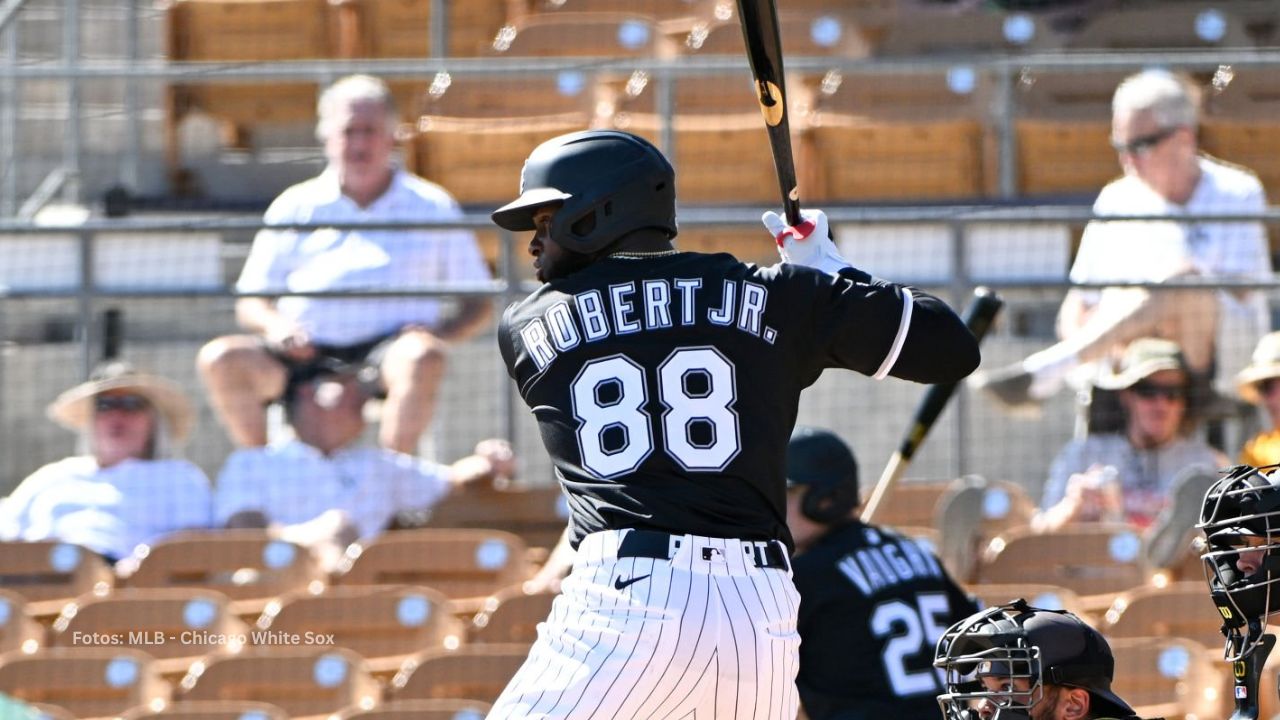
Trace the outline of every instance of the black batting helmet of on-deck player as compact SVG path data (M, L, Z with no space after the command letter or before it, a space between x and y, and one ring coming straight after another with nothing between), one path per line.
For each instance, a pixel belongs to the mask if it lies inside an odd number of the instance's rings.
M534 212L538 207L561 202L552 222L550 238L565 250L585 254L597 253L632 231L656 227L672 237L676 235L674 169L659 150L643 138L616 130L587 130L551 138L534 149L525 162L521 175L521 196L492 213L492 219L499 226L512 231L534 231Z
M808 427L797 427L789 440L787 455L787 487L806 487L800 510L809 519L822 524L830 524L847 518L859 502L858 469L855 457L846 443L830 431Z

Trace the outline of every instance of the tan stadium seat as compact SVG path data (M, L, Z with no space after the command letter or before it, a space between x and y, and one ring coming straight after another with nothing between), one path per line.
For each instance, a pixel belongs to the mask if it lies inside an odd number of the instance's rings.
M170 688L154 669L152 659L145 653L129 648L104 645L69 648L51 648L32 654L13 652L0 656L0 691L20 701L61 707L79 717L92 717L114 715L136 706L163 707L170 697Z
M940 535L939 550L941 559L951 572L962 581L972 578L975 565L990 540L1015 528L1025 527L1036 512L1036 506L1021 485L1007 481L990 480L978 475L969 475L953 481L948 489L934 504L935 523Z
M488 713L491 707L489 703L472 700L438 699L420 699L418 700L403 700L384 703L372 709L349 708L334 714L329 720L482 720Z
M213 701L189 701L171 704L162 710L155 710L144 707L134 708L122 714L120 720L288 720L289 716L279 707L268 703L252 701Z
M593 76L576 70L569 70L554 74L484 76L459 74L437 79L422 97L419 109L421 115L454 118L518 118L575 113L589 116L594 112L597 91Z
M737 228L724 229L709 227L681 227L675 242L676 248L682 251L709 253L729 253L741 261L766 266L781 262L776 245L768 237L751 229Z
M270 602L255 626L260 631L274 631L302 635L308 632L332 636L334 644L356 652L364 658L370 671L377 676L392 676L408 656L431 648L450 649L459 645L466 631L462 621L450 614L448 599L437 591L423 586L332 586L319 595L300 591Z
M1014 529L990 542L976 569L976 583L1040 583L1061 585L1083 596L1112 594L1145 584L1148 580L1148 569L1139 533L1124 525L1098 523L1075 526L1054 532L1037 533L1028 528Z
M1086 24L1066 40L1066 47L1072 50L1110 50L1185 49L1245 48L1254 46L1240 18L1226 9L1215 9L1217 19L1209 23L1203 14L1207 4L1193 3L1173 3L1138 7L1109 9L1105 12L1094 13ZM1201 35L1201 29L1217 31L1215 35Z
M658 21L680 21L695 18L712 18L716 0L512 0L508 7L508 14L513 20L527 15L543 14L552 15L559 13L633 13Z
M1163 637L1186 638L1198 642L1220 657L1225 640L1220 631L1222 619L1209 596L1206 584L1202 582L1178 582L1165 587L1148 586L1127 591L1118 596L1107 611L1099 628L1108 638L1135 637Z
M335 56L331 15L326 0L174 0L167 6L166 52L172 61L199 61L247 64L294 60L317 60ZM197 109L223 122L224 143L236 147L247 147L252 126L273 123L306 122L314 121L318 88L316 82L272 81L255 83L183 83L168 86L167 153L174 181L181 184L186 182L180 155L179 123Z
M65 603L76 597L89 593L107 593L114 584L114 576L108 563L95 553L82 547L56 541L20 542L0 542L0 587L22 597L26 602L26 611L34 617L49 617L57 614Z
M579 112L558 115L511 118L458 118L427 116L420 118L412 141L415 172L443 185L461 204L481 204L491 208L510 201L518 195L520 173L525 159L538 144L555 136L590 127L590 117Z
M529 649L526 644L477 644L464 646L455 651L435 651L418 655L408 660L393 680L389 694L391 700L450 698L494 702L525 660Z
M1119 177L1121 173L1116 154L1110 145L1110 120L1071 120L1017 119L1015 123L1015 133L1018 150L1017 167L1019 192L1028 195L1041 194L1096 193L1109 182Z
M900 57L951 57L962 58L996 53L1011 54L1054 49L1061 44L1061 39L1040 17L1023 12L1013 25L1009 23L1010 14L978 11L958 12L951 8L914 7L900 15L898 21L888 25L883 37L875 46L876 55Z
M250 629L230 612L228 599L219 592L201 588L154 588L150 589L120 589L105 597L87 596L67 604L51 628L51 645L57 647L77 647L83 644L83 638L96 635L118 638L121 645L146 652L155 659L154 668L160 675L176 680L184 675L192 662L208 654L239 651Z
M670 56L673 52L650 18L632 13L583 13L561 12L532 15L516 19L498 31L489 51L491 55L514 57L604 57L613 58Z
M1280 188L1280 121L1273 116L1269 119L1255 118L1206 118L1201 122L1200 137L1201 147L1206 152L1225 161L1242 166L1258 176L1269 195L1275 196L1276 188ZM1272 109L1280 109L1280 104L1272 104Z
M238 529L234 530L188 531L171 535L139 552L137 569L128 579L129 586L146 588L189 587L209 589L222 593L231 599L230 612L241 617L258 615L268 600L291 591L324 583L324 573L306 548L271 537L265 530Z
M784 5L778 11L778 27L783 50L787 57L807 56L853 58L869 56L873 47L874 38L868 36L869 27L854 22L852 18L833 6L819 10L801 11L793 10ZM746 52L741 27L735 8L729 3L730 12L718 14L711 18L695 18L673 32L672 36L679 51L691 55L730 55L745 58Z
M518 643L531 644L537 639L537 625L546 620L550 613L555 594L544 592L532 594L527 593L518 585L500 591L486 600L483 609L474 617L469 637L470 641L476 643Z
M1057 585L1028 583L1009 583L1007 584L975 584L967 586L967 592L979 600L983 607L991 607L1001 605L1020 598L1025 599L1030 606L1053 610L1066 610L1089 622L1091 613L1081 602L1079 596L1071 590Z
M182 682L178 702L215 700L258 701L278 706L292 717L326 715L350 706L374 707L380 695L379 685L369 672L362 658L350 650L322 644L314 645L285 643L264 647L251 647L238 655L213 658L206 662L197 662Z
M1224 718L1229 716L1232 703L1230 674L1226 663L1212 661L1206 647L1186 638L1107 638L1115 657L1116 673L1111 689L1130 704L1140 717L1188 718Z
M550 548L556 544L566 527L569 519L567 499L558 484L549 486L499 489L485 483L475 483L453 491L440 503L431 509L427 526L434 528L498 528L517 535L531 548Z
M497 530L467 529L416 529L386 532L368 542L351 545L334 578L334 583L345 586L401 584L425 585L438 590L454 602L454 612L475 611L484 598L502 588L528 579L531 574L524 542L511 533Z
M435 54L432 45L432 3L415 0L339 0L336 5L340 56L348 58L425 58ZM506 12L504 0L469 0L448 3L447 26L448 39L446 56L474 56L484 54L503 25Z
M44 629L26 610L27 602L21 595L6 589L0 589L0 653L12 651L35 652L43 643Z
M904 479L893 487L892 492L879 507L874 520L875 524L884 525L897 528L901 526L935 527L938 503L955 479L939 480L934 479L912 480Z

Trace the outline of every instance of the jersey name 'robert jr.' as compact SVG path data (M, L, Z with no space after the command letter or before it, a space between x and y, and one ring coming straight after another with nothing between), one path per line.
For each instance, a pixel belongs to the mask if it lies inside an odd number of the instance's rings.
M542 316L527 323L520 331L526 350L540 372L550 365L559 355L587 343L599 341L615 335L623 335L697 324L700 310L708 323L733 327L773 345L777 332L762 323L768 292L762 284L725 280L719 305L699 305L699 295L703 294L701 278L644 280L638 288L636 281L613 285L604 290L594 289L581 292L551 306Z

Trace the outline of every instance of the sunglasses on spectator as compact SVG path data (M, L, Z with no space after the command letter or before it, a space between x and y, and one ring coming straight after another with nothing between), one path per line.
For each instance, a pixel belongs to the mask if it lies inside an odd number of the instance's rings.
M1269 395L1278 387L1280 387L1280 378L1273 377L1271 378L1267 378L1256 383L1257 392L1261 395Z
M1142 156L1149 152L1156 146L1175 133L1180 128L1176 127L1168 127L1133 139L1127 142L1120 142L1112 140L1111 145L1117 153L1124 155Z
M120 411L132 413L146 410L151 406L145 398L134 395L120 395L116 396L99 396L94 399L95 412L102 413L113 411Z
M1187 390L1184 385L1167 385L1145 382L1140 382L1131 386L1130 390L1139 397L1145 399L1151 399L1162 397L1170 401L1186 400Z

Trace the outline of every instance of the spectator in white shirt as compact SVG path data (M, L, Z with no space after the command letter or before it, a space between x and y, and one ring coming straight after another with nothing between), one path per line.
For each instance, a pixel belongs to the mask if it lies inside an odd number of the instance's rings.
M237 527L288 526L320 521L317 526L341 539L340 545L384 531L401 513L419 513L437 503L455 486L481 480L511 477L516 463L508 442L490 439L479 443L474 454L446 466L384 448L365 445L360 439L366 426L363 409L368 397L359 378L347 368L319 368L293 378L288 388L286 409L295 436L261 448L244 448L231 453L218 477L214 503L216 523Z
M268 441L264 407L283 393L290 368L333 357L344 363L363 361L378 369L386 399L380 430L382 446L411 454L431 420L448 344L465 340L485 327L493 310L487 298L462 297L454 314L447 313L441 299L421 297L321 298L289 295L293 292L420 290L435 283L490 281L491 275L471 231L452 230L323 229L299 231L266 228L257 235L236 287L240 293L276 296L241 297L235 308L239 324L256 334L218 337L200 350L197 364L214 408L233 441L242 446L262 446ZM319 98L317 136L324 144L328 165L321 175L285 190L272 204L263 218L266 225L454 220L462 216L459 206L443 188L396 167L392 162L397 117L390 91L380 79L353 75L334 84Z
M128 556L138 544L149 544L165 534L184 529L210 527L212 500L208 479L198 467L188 461L170 457L171 449L189 437L194 414L184 393L176 384L156 376L137 372L125 363L113 362L97 370L91 380L65 391L47 408L49 418L80 433L84 453L47 464L25 479L0 505L0 539L33 541L54 539L86 547L113 561Z
M1265 297L1260 292L1189 289L1157 291L1139 287L1109 287L1101 290L1079 288L1069 291L1057 316L1060 342L1010 366L975 375L971 382L1008 409L1031 409L1057 392L1079 364L1104 358L1138 337L1157 336L1171 339L1183 348L1197 393L1206 391L1214 371L1229 383L1269 324ZM1247 215L1262 213L1267 205L1261 184L1252 172L1199 154L1197 92L1185 79L1162 70L1148 70L1125 79L1118 87L1113 98L1112 142L1125 174L1102 189L1093 207L1096 215ZM1087 226L1069 277L1076 283L1160 283L1191 278L1269 280L1271 271L1265 230L1260 222L1094 221Z

